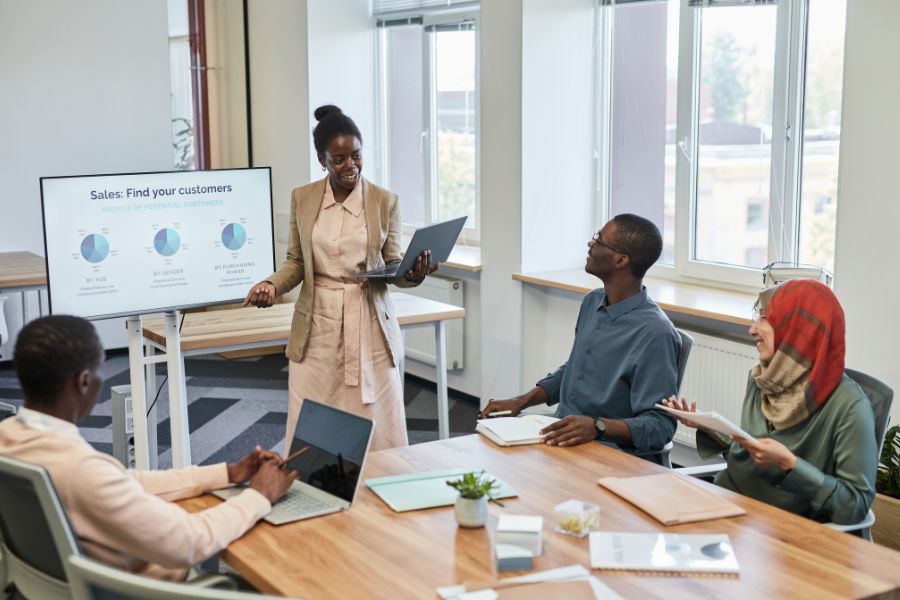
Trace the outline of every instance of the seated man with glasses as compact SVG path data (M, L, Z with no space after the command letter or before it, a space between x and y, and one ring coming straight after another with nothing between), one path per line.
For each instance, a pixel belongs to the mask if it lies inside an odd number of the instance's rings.
M490 400L480 416L487 419L490 413L508 410L513 417L527 407L544 403L558 405L556 416L561 419L542 430L546 445L568 446L599 440L639 454L658 452L673 438L676 420L653 406L676 391L677 362L681 349L681 339L668 317L649 297L641 282L645 273L661 255L662 239L658 228L648 220L632 214L621 214L609 221L589 242L585 270L603 281L603 286L584 296L576 324L575 339L568 361L539 381L531 391L512 399Z

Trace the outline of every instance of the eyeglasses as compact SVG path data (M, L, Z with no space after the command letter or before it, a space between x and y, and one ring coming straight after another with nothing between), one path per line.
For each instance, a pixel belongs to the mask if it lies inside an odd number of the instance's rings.
M602 239L599 231L592 237L591 241L594 245L601 246L609 249L613 251L624 255L630 258L630 255L626 252L618 248L605 243Z
M751 319L754 324L758 324L760 320L765 320L765 312L761 309L759 305L759 300L753 306L751 315Z

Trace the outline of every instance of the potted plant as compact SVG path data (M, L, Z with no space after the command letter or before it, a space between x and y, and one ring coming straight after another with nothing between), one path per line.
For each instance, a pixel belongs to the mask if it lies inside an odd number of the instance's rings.
M872 508L876 516L876 521L872 531L873 541L900 551L900 425L894 425L887 430L883 445L876 480L876 495Z
M484 526L486 522L488 513L487 504L489 500L503 507L503 504L491 495L499 485L494 479L489 479L482 470L479 474L472 472L463 474L460 480L446 481L448 485L460 492L455 504L455 514L458 524L464 527L475 528Z

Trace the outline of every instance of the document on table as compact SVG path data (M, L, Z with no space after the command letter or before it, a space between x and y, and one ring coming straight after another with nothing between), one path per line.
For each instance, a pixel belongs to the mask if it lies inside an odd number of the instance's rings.
M479 420L475 430L486 437L499 446L510 446L536 444L541 442L543 438L539 432L545 427L558 420L556 417L541 415L526 415L519 417L504 417Z
M677 573L712 573L739 574L739 566L728 536L724 534L678 534L615 532L595 532L589 534L591 568L601 569Z
M565 597L578 598L577 594L589 594L596 600L621 600L620 596L594 576L583 565L570 565L517 577L507 578L494 583L494 588L472 583L437 588L437 594L443 600L504 600L508 598L532 598ZM534 592L536 596L527 596L528 591ZM554 583L562 586L557 589L553 588ZM569 589L564 589L566 584L572 585ZM526 591L526 586L534 589ZM556 591L566 595L561 597Z
M683 418L728 436L732 436L741 437L753 441L757 439L720 414L714 411L703 411L691 412L670 408L661 404L656 404L655 407L662 409L674 416Z

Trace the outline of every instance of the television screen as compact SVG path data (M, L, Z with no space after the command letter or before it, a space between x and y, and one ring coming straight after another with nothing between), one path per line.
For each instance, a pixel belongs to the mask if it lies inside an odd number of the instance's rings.
M244 298L251 286L274 271L274 246L270 168L253 168L41 178L41 189L50 310L54 314L70 314L94 319L156 312L230 302Z

